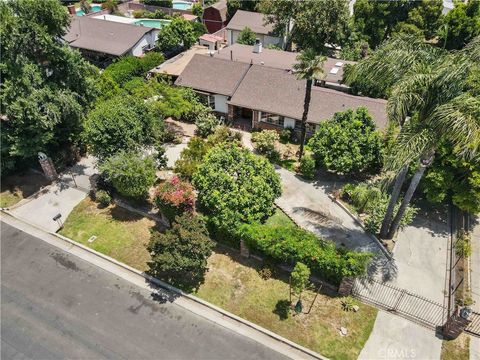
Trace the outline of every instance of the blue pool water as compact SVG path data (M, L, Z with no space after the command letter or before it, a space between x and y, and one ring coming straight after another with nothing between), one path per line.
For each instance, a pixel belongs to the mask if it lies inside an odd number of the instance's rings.
M92 5L91 8L91 12L95 13L96 12L101 11L102 9L101 5ZM80 10L82 9L78 9L76 10L76 14L77 16L81 16L85 15L84 11Z
M192 3L184 1L173 1L173 5L172 7L173 9L186 10L190 9L192 7Z

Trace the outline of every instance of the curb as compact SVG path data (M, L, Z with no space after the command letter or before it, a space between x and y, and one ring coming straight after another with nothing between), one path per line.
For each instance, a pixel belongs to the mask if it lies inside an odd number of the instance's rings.
M20 222L28 225L36 229L55 237L73 247L78 248L109 262L135 275L142 277L146 280L160 287L183 297L216 312L222 316L226 317L264 334L273 339L313 358L323 360L327 358L313 351L295 343L283 337L249 321L239 317L191 294L186 293L175 287L129 266L110 257L74 241L62 235L47 231L35 225L29 223L17 217L7 210L2 209L1 212ZM219 326L223 326L217 323L205 316L201 315L208 320L214 322ZM268 347L268 345L260 343L263 345ZM283 355L290 356L285 354Z
M356 216L340 201L339 201L334 197L330 194L328 194L328 196L334 203L338 205L357 223L372 240L374 240L384 254L389 260L393 260L393 254L387 249L385 247L380 241L377 237L366 231L364 224L359 220L357 216Z

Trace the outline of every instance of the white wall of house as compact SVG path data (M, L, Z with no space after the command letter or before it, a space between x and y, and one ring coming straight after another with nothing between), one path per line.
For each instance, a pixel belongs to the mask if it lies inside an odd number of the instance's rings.
M130 51L129 54L136 56L140 56L144 54L144 49L142 48L147 47L151 48L155 46L155 44L159 31L151 31L143 36L135 45Z
M294 128L295 126L295 122L296 120L291 118L285 117L284 120L284 128Z
M256 36L262 43L264 47L265 46L270 45L270 44L282 46L283 42L281 38L257 33ZM227 30L227 45L231 45L237 42L240 31L236 30L229 30L231 29Z
M228 98L227 96L215 94L214 96L215 102L215 111L223 113L228 113L228 109L227 102Z

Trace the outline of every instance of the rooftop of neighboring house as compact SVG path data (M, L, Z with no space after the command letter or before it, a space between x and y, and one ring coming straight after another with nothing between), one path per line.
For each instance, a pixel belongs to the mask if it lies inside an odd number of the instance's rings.
M242 31L245 27L249 27L254 33L261 34L267 35L273 33L273 24L265 24L265 19L264 14L255 12L251 12L242 10L238 10L229 22L227 26L227 30L237 30Z
M221 17L222 21L226 21L227 17L227 0L221 0L211 5L205 9L205 10L208 8L212 8L217 9Z
M262 65L258 65L222 59L205 55L195 55L174 84L178 85L192 87L193 89L216 94L231 96L229 103L238 106L272 113L300 120L302 116L306 84L306 80L298 80L291 71ZM317 123L330 118L337 112L353 109L363 106L367 108L380 129L385 128L387 120L386 107L386 100L351 95L343 92L321 87L313 86L308 122Z
M208 55L203 55L195 54L175 82L176 85L191 87L198 90L224 95L229 96L233 95L235 90L249 68L249 64L214 58Z
M280 69L292 69L297 60L298 53L290 52L279 50L264 48L259 52L255 50L255 46L246 45L235 43L220 50L214 54L214 57L229 60L267 66ZM355 64L355 62L342 60L331 58L327 58L324 64L324 69L326 76L325 81L333 83L341 83L343 76L344 64Z
M299 80L289 71L257 65L253 65L238 86L229 103L234 105L273 113L300 120L302 116L306 84L306 80ZM352 95L336 90L314 86L312 90L312 94L308 118L308 122L317 123L330 118L336 113L350 109L355 109L362 106L366 107L380 129L385 128L387 120L386 108L387 100Z
M146 34L155 30L152 28L121 23L112 21L109 21L84 16L80 17L73 17L69 28L63 39L73 47L102 53L117 56L123 55L132 49L142 38Z
M183 52L154 68L149 71L151 73L172 75L170 76L176 77L180 75L191 60L196 54L209 54L209 48L201 45L193 45L190 49Z

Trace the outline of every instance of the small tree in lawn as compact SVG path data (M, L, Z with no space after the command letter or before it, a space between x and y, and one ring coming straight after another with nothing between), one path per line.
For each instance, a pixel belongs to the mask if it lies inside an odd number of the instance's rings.
M153 232L150 242L147 248L150 253L152 259L149 263L150 273L154 276L161 278L172 284L181 286L185 289L190 289L195 288L202 283L207 266L207 259L211 255L214 243L209 237L205 222L199 217L195 216L190 213L186 213L177 217L171 228L164 233L157 232Z
M204 111L200 113L195 121L196 127L195 134L203 138L205 138L209 135L213 133L217 127L221 125L220 121L214 114L209 111Z
M279 134L274 130L264 130L260 132L254 132L252 135L252 141L256 150L261 154L270 155L275 151L275 147L276 143L280 140Z
M247 45L254 45L256 40L256 34L249 27L245 27L239 34L237 39L237 43Z
M311 97L311 91L314 78L315 79L321 79L325 76L323 64L326 60L326 56L318 56L315 51L311 49L304 50L297 57L298 62L293 67L299 80L306 80L306 86L304 102L304 108L301 121L301 134L299 156L299 160L301 160L303 153L306 134L306 126L310 103Z
M301 302L301 296L304 290L308 287L309 283L309 279L311 272L307 265L300 262L297 262L291 274L291 278L290 282L291 286L291 291L294 295L298 296L298 302Z
M100 163L100 171L104 173L106 178L121 195L134 198L141 198L147 195L150 188L154 183L156 179L156 167L155 160L151 156L143 157L139 152L125 151L121 151L116 154L108 158Z

